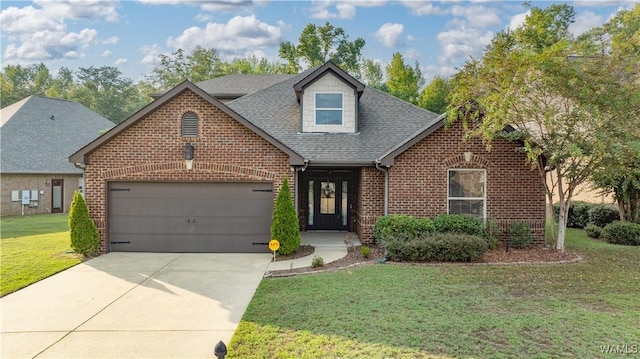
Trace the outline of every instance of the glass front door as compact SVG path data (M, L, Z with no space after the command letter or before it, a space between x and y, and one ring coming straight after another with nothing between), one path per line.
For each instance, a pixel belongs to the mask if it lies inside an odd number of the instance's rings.
M52 194L51 213L61 213L64 211L63 204L64 192L63 194L64 188L64 181L61 179L53 179L51 183L52 183Z
M348 219L348 181L337 177L331 177L327 178L317 178L308 181L308 206L307 225L309 229L331 229L342 230L347 229Z

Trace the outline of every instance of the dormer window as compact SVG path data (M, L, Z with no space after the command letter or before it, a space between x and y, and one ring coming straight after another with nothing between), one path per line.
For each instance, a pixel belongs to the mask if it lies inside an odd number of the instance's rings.
M315 125L336 125L341 126L343 123L343 93L320 92L315 94Z

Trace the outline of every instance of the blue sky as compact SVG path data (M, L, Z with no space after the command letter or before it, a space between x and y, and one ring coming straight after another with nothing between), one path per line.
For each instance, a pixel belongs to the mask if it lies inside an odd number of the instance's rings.
M27 65L43 62L53 72L63 66L74 70L80 67L117 66L125 76L140 81L158 62L160 54L169 54L179 48L190 51L197 45L216 48L223 59L255 55L278 61L278 46L283 41L296 42L301 31L307 23L323 24L327 21L344 29L351 39L361 37L367 42L362 55L386 65L394 52L400 52L410 64L418 60L427 84L434 75L450 75L470 57L480 57L484 47L497 32L521 24L527 12L521 1L420 1L416 0L400 1L371 0L365 1L297 1L235 0L214 1L196 0L48 0L18 1L4 0L0 3L1 45L1 65L14 64ZM576 35L605 22L619 10L631 8L637 1L600 1L568 1L577 11L576 21L569 29ZM545 7L553 2L533 1L534 6Z

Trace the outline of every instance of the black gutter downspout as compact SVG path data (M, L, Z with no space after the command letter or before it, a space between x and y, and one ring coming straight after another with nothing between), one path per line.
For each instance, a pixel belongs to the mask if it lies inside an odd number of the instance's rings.
M388 168L381 167L380 165L380 161L376 159L375 163L376 169L377 169L381 171L385 174L384 197L384 216L388 216L388 205L389 199L388 195L389 189L389 177Z

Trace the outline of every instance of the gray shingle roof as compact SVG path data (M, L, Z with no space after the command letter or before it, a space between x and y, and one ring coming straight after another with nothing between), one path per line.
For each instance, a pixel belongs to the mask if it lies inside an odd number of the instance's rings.
M0 110L0 172L5 173L55 173L62 174L83 172L68 161L68 156L95 139L104 131L114 126L114 123L97 114L79 103L40 96L31 96Z
M221 99L233 99L262 90L275 84L294 77L296 75L284 74L232 74L195 83L199 87L206 92L215 97ZM157 98L166 92L152 94L152 97Z
M360 99L359 108L359 133L354 134L336 133L301 133L301 111L294 92L294 85L315 69L311 69L263 90L226 103L230 108L308 160L312 165L347 164L371 164L376 160L420 130L438 121L438 115L398 99L388 94L366 87Z

